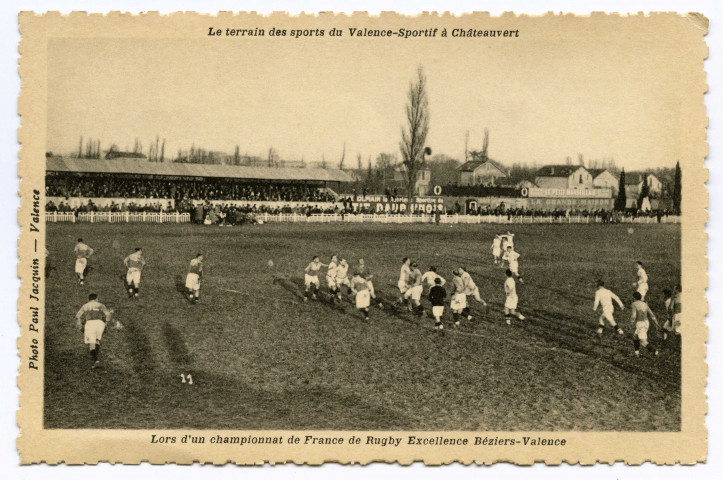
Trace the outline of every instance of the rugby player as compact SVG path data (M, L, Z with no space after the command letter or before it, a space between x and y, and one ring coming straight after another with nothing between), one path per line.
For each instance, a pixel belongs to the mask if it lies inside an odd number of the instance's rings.
M500 265L501 263L502 248L501 247L502 239L499 235L495 235L491 246L491 250L495 265Z
M503 260L507 261L508 268L520 282L522 285L524 282L519 272L519 267L518 260L520 256L518 252L514 251L513 247L512 245L508 245L505 252L503 256Z
M479 290L468 271L467 271L465 267L459 267L460 276L463 282L464 286L464 291L466 295L470 295L474 297L474 298L485 307L487 304L481 297Z
M367 279L363 277L361 272L355 271L352 278L351 285L351 290L355 295L355 307L364 314L365 319L369 319L370 315L369 311L370 301L370 292Z
M126 284L129 298L134 297L138 297L140 280L142 271L146 263L142 253L142 248L136 248L134 252L130 254L124 259L124 263L127 268L126 280Z
M332 302L336 300L338 290L336 280L336 272L338 268L339 264L338 259L336 255L332 255L328 267L326 279L330 294L330 299Z
M598 306L602 306L602 312L599 318L599 325L597 331L598 336L602 334L605 326L605 320L607 320L611 327L616 330L618 334L622 335L624 332L614 319L614 306L613 301L617 303L621 310L625 310L624 304L617 295L605 287L604 281L600 280L597 283L597 288L594 301L593 311L597 312Z
M522 321L526 318L523 315L516 311L518 302L518 298L516 290L516 283L511 270L507 269L505 273L507 277L504 284L504 288L506 297L504 307L504 313L507 325L511 325L511 317L515 317Z
M76 325L78 329L83 329L85 343L89 345L90 355L93 362L92 368L100 368L100 362L99 358L100 348L100 343L106 324L111 318L112 311L97 300L98 295L92 292L89 296L89 301L82 306L75 316L76 320ZM116 329L122 328L121 322L116 321Z
M356 271L358 271L361 277L366 280L370 295L371 299L375 300L377 301L377 305L380 309L384 308L382 301L377 299L375 292L374 286L372 280L373 276L370 271L368 267L367 267L363 258L360 258L357 267Z
M86 244L84 243L82 238L78 238L77 243L74 249L74 253L76 257L75 268L75 273L78 275L79 285L84 285L85 275L88 268L88 258L94 254L94 250Z
M435 320L435 324L434 328L444 334L443 328L442 317L444 313L444 304L447 293L443 286L441 277L434 278L434 286L432 286L429 292L429 299L432 305L432 313Z
M636 267L637 281L633 283L633 287L635 287L637 292L641 294L641 299L643 302L648 291L648 277L646 272L641 261L636 261Z
M194 304L199 301L201 279L203 275L203 254L199 253L190 262L186 279L185 286L187 290L187 296L190 302Z
M460 316L466 316L467 320L471 321L472 317L467 306L467 296L465 292L465 286L458 269L453 271L452 288L452 296L450 306L453 316L454 326L457 327L460 325Z
M440 279L440 285L444 287L446 280L437 273L436 267L430 266L428 270L423 274L421 279L423 284L429 286L431 290L435 285L437 279Z
M406 295L407 291L409 288L409 276L411 272L410 266L411 260L407 257L402 258L402 266L401 266L399 279L397 284L400 292L400 297L397 303L400 304L406 304L408 298Z
M319 256L314 256L312 260L304 270L305 274L305 285L304 302L308 301L310 295L311 299L316 299L316 292L320 289L320 284L318 276L321 267L329 267L321 262Z
M648 320L653 320L655 326L658 330L660 326L655 316L647 304L642 299L642 294L637 291L633 293L634 301L631 306L631 322L635 328L633 340L635 351L635 356L638 357L640 353L640 346L647 348L649 352L657 356L658 350L648 343L648 332L650 324Z
M407 289L404 294L404 298L407 303L409 312L414 310L416 314L421 316L424 313L420 302L423 291L422 274L418 267L417 262L411 264L410 271L407 280Z
M351 285L348 276L348 269L349 267L347 262L343 257L338 265L336 270L335 279L337 291L337 296L339 300L342 300L341 286L346 286L349 294L351 291Z
M666 341L668 337L668 333L675 335L680 335L680 331L682 311L682 306L681 299L682 295L681 290L681 285L676 285L674 293L667 289L664 290L666 298L665 302L666 310L668 314L668 319L663 326L664 332L663 337Z

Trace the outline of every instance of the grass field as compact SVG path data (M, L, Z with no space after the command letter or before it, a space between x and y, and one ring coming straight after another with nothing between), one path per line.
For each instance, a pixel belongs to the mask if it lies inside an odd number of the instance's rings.
M504 273L492 264L488 245L502 226L368 225L264 225L224 228L189 225L48 224L48 239L52 269L46 289L45 428L141 428L413 430L595 430L672 431L680 429L680 354L672 348L662 350L660 357L633 357L629 311L615 314L627 331L622 339L608 330L600 341L594 331L598 316L591 311L596 279L601 278L630 305L636 260L644 261L650 280L649 305L662 317L662 288L679 282L681 257L679 225L638 225L632 234L622 225L526 225L513 227L525 285L518 286L520 310L528 319L506 326L502 312ZM432 263L449 281L453 267L466 265L491 308L488 314L441 337L432 330L433 319L375 308L368 322L348 303L342 307L320 302L301 303L303 269L315 253L325 261L335 252L353 264L362 256L374 274L376 291L383 299L394 300L401 257L410 255L424 269ZM75 329L74 314L94 291L127 328L105 331L102 355L105 369L94 371L80 332ZM149 266L144 269L139 299L127 299L121 277L126 272L121 260L137 246L142 246ZM188 262L198 251L206 254L200 304L190 306L181 293ZM76 284L72 249L78 236L96 250L85 287ZM181 383L181 373L192 375L193 385Z

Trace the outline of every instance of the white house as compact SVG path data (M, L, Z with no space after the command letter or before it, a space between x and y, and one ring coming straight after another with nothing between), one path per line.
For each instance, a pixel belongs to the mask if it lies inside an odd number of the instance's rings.
M589 189L594 187L592 175L584 166L576 165L548 165L538 169L534 183L541 188L568 189Z
M647 182L651 196L656 197L662 192L662 183L655 175L643 172L626 172L625 177L625 181L626 197L629 199L637 199L641 192L644 180Z
M613 195L617 195L618 188L619 184L619 178L612 174L609 170L605 169L588 169L593 178L593 186L597 188L611 188L613 192Z
M508 176L505 168L497 162L488 158L483 159L470 160L461 165L458 169L459 174L458 185L461 186L485 185L490 184L495 185L498 178L504 178Z

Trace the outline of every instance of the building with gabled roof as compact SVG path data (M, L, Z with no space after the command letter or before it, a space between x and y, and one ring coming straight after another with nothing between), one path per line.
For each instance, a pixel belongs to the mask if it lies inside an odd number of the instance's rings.
M606 169L588 169L593 178L593 186L597 188L608 188L612 189L614 195L617 195L619 184L619 178Z
M589 171L582 165L547 165L540 168L536 174L535 183L541 188L566 189L586 189L593 188L593 178Z
M495 185L498 178L504 178L508 176L507 171L504 166L494 160L486 158L476 159L467 161L457 168L459 175L458 186L489 185Z

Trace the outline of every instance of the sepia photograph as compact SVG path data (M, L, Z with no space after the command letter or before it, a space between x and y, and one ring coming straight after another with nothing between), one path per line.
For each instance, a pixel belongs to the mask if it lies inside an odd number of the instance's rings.
M262 451L291 443L308 449L358 445L397 460L392 448L455 453L447 448L494 449L495 458L568 446L573 434L678 434L670 439L693 438L691 450L705 444L704 395L696 370L705 354L705 239L700 244L705 212L703 69L704 15L499 17L426 14L414 18L394 15L304 16L229 14L212 17L63 16L21 16L21 35L49 26L42 44L42 139L23 158L34 180L24 185L23 202L32 218L24 241L31 252L19 269L27 270L29 358L21 356L26 376L41 382L39 432L102 438L106 430L129 436L142 431L144 449L229 447ZM663 440L660 461L674 459L676 449ZM655 456L653 447L636 450L634 458Z

